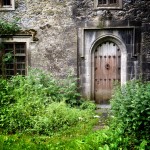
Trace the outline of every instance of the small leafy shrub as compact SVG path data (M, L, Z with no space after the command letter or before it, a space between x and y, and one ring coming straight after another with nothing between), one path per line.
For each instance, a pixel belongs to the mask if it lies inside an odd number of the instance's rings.
M8 22L3 20L0 20L0 35L13 34L17 33L20 29L20 28L17 24L18 19L16 19L16 20L12 22Z
M84 109L95 110L96 108L96 107L95 103L89 100L87 100L83 102L80 106L80 108L84 110Z
M42 103L38 104L39 102L38 101L32 102L29 101L28 104L19 104L17 103L9 108L9 110L7 110L7 116L4 121L1 121L1 122L0 126L3 122L6 125L1 126L4 130L9 133L23 132L30 133L47 135L51 135L57 132L68 129L70 127L72 127L81 122L86 122L90 120L92 114L93 113L87 110L82 110L75 108L68 107L64 102L53 102L49 104L46 105L48 106L43 105Z
M8 87L12 90L8 90L11 92L10 94L14 95L14 99L17 100L21 100L25 102L25 100L32 99L41 99L45 104L51 102L57 102L64 101L71 106L78 105L82 104L83 100L80 100L80 94L77 90L77 88L76 79L72 76L70 75L66 78L68 79L59 79L55 78L50 74L48 74L40 70L36 69L31 69L28 75L29 76L20 76L18 75L11 78L8 82Z
M33 125L33 129L30 130L34 130L39 133L37 134L46 134L51 135L51 133L55 133L59 131L68 129L69 127L73 127L78 124L76 123L84 122L88 122L90 119L93 113L91 111L87 110L82 110L75 108L68 107L64 102L61 102L59 103L54 102L47 106L42 114L41 112L40 114L35 116L32 121Z
M113 115L117 118L118 122L121 122L122 124L122 128L124 131L124 133L132 137L132 139L135 139L135 142L138 142L144 139L148 141L150 141L150 82L144 82L144 83L140 81L130 81L125 85L121 87L117 87L116 90L116 91L111 101Z
M126 150L130 148L129 140L128 138L124 138L121 134L119 129L118 128L114 130L109 128L105 128L107 129L100 130L96 132L89 135L83 139L81 140L76 140L75 145L74 143L75 147L79 147L77 149L81 147L82 147L83 150L88 150L92 149L95 150L93 149L100 150L115 150L122 149Z

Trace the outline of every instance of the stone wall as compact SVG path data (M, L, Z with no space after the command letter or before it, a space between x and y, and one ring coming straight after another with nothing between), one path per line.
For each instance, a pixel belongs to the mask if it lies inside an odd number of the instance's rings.
M123 0L123 8L119 10L108 10L111 12L113 20L117 21L120 20L130 20L135 21L150 22L150 2L146 0ZM73 4L73 15L75 20L79 22L88 21L86 22L90 21L97 22L97 23L102 20L106 13L106 10L99 10L101 9L95 10L94 7L94 0L76 0Z
M31 43L32 48L31 55L31 66L34 67L50 71L56 75L64 77L68 70L72 70L76 75L77 65L77 36L76 27L73 19L72 18L72 2L68 1L51 0L16 0L16 7L15 11L0 12L0 19L4 19L7 20L12 21L16 18L20 18L19 22L18 22L22 29L22 30L26 30L33 29L37 31L37 35L36 36L39 40L35 42Z
M141 62L142 68L142 74L145 80L149 80L150 82L150 24L143 24L142 28L143 34L142 38L143 36L142 43L141 54L142 60L141 58L142 64Z
M106 10L96 9L98 10L93 9L94 7L94 0L76 0L73 7L73 18L75 21L77 26L83 28L101 28L99 29L110 27L135 27L136 30L135 35L135 45L134 52L130 51L128 51L128 56L129 56L127 69L128 79L129 80L133 78L137 78L137 73L139 77L140 76L143 75L143 76L146 80L150 80L150 76L149 49L150 40L149 39L150 35L149 31L150 21L150 2L146 0L123 0L123 5L122 9L118 10Z
M136 44L136 54L133 59L138 61L138 72L140 73L144 72L144 76L149 79L149 62L146 61L145 56L149 60L149 43L150 45L149 35L150 15L150 2L146 0L123 0L123 8L119 10L94 10L94 0L16 0L15 3L16 8L15 11L10 11L0 12L0 19L3 19L11 21L16 18L20 18L19 24L23 30L33 29L37 31L37 35L36 36L39 40L35 42L31 43L32 48L31 55L31 66L44 69L49 71L53 73L58 76L65 77L67 70L72 70L77 75L77 66L78 44L77 33L79 30L79 28L96 28L115 27L136 26L141 36L142 43L138 41ZM144 53L142 57L142 53ZM143 66L143 68L140 67Z

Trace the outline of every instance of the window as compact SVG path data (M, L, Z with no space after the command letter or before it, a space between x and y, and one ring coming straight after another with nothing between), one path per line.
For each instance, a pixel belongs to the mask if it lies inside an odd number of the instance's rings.
M108 5L106 6L111 5L117 5L117 0L98 0L98 5Z
M26 43L20 42L14 42L12 43L2 43L2 48L3 46L2 50L3 49L1 53L1 59L0 74L8 78L14 75L18 74L22 75L26 75L26 67L27 69L26 62ZM5 61L1 61L4 59L5 59ZM9 60L8 58L9 55Z
M121 9L122 7L122 0L95 0L95 9Z
M11 0L3 0L3 5L6 6L10 6L11 4Z
M14 0L0 0L0 10L3 10L1 11L6 10L15 10L15 4Z

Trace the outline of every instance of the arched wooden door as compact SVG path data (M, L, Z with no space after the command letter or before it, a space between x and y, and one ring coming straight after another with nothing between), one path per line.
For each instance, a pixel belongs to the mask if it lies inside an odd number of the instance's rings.
M114 43L110 41L102 43L98 46L94 53L94 98L96 103L99 104L108 104L112 94L113 84L116 81L120 81L121 61L121 51L118 46Z

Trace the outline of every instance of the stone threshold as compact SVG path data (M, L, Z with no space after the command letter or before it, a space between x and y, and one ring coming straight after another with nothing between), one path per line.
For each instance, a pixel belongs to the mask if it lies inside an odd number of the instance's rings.
M109 104L96 104L96 108L99 109L110 109L111 107L111 105Z

